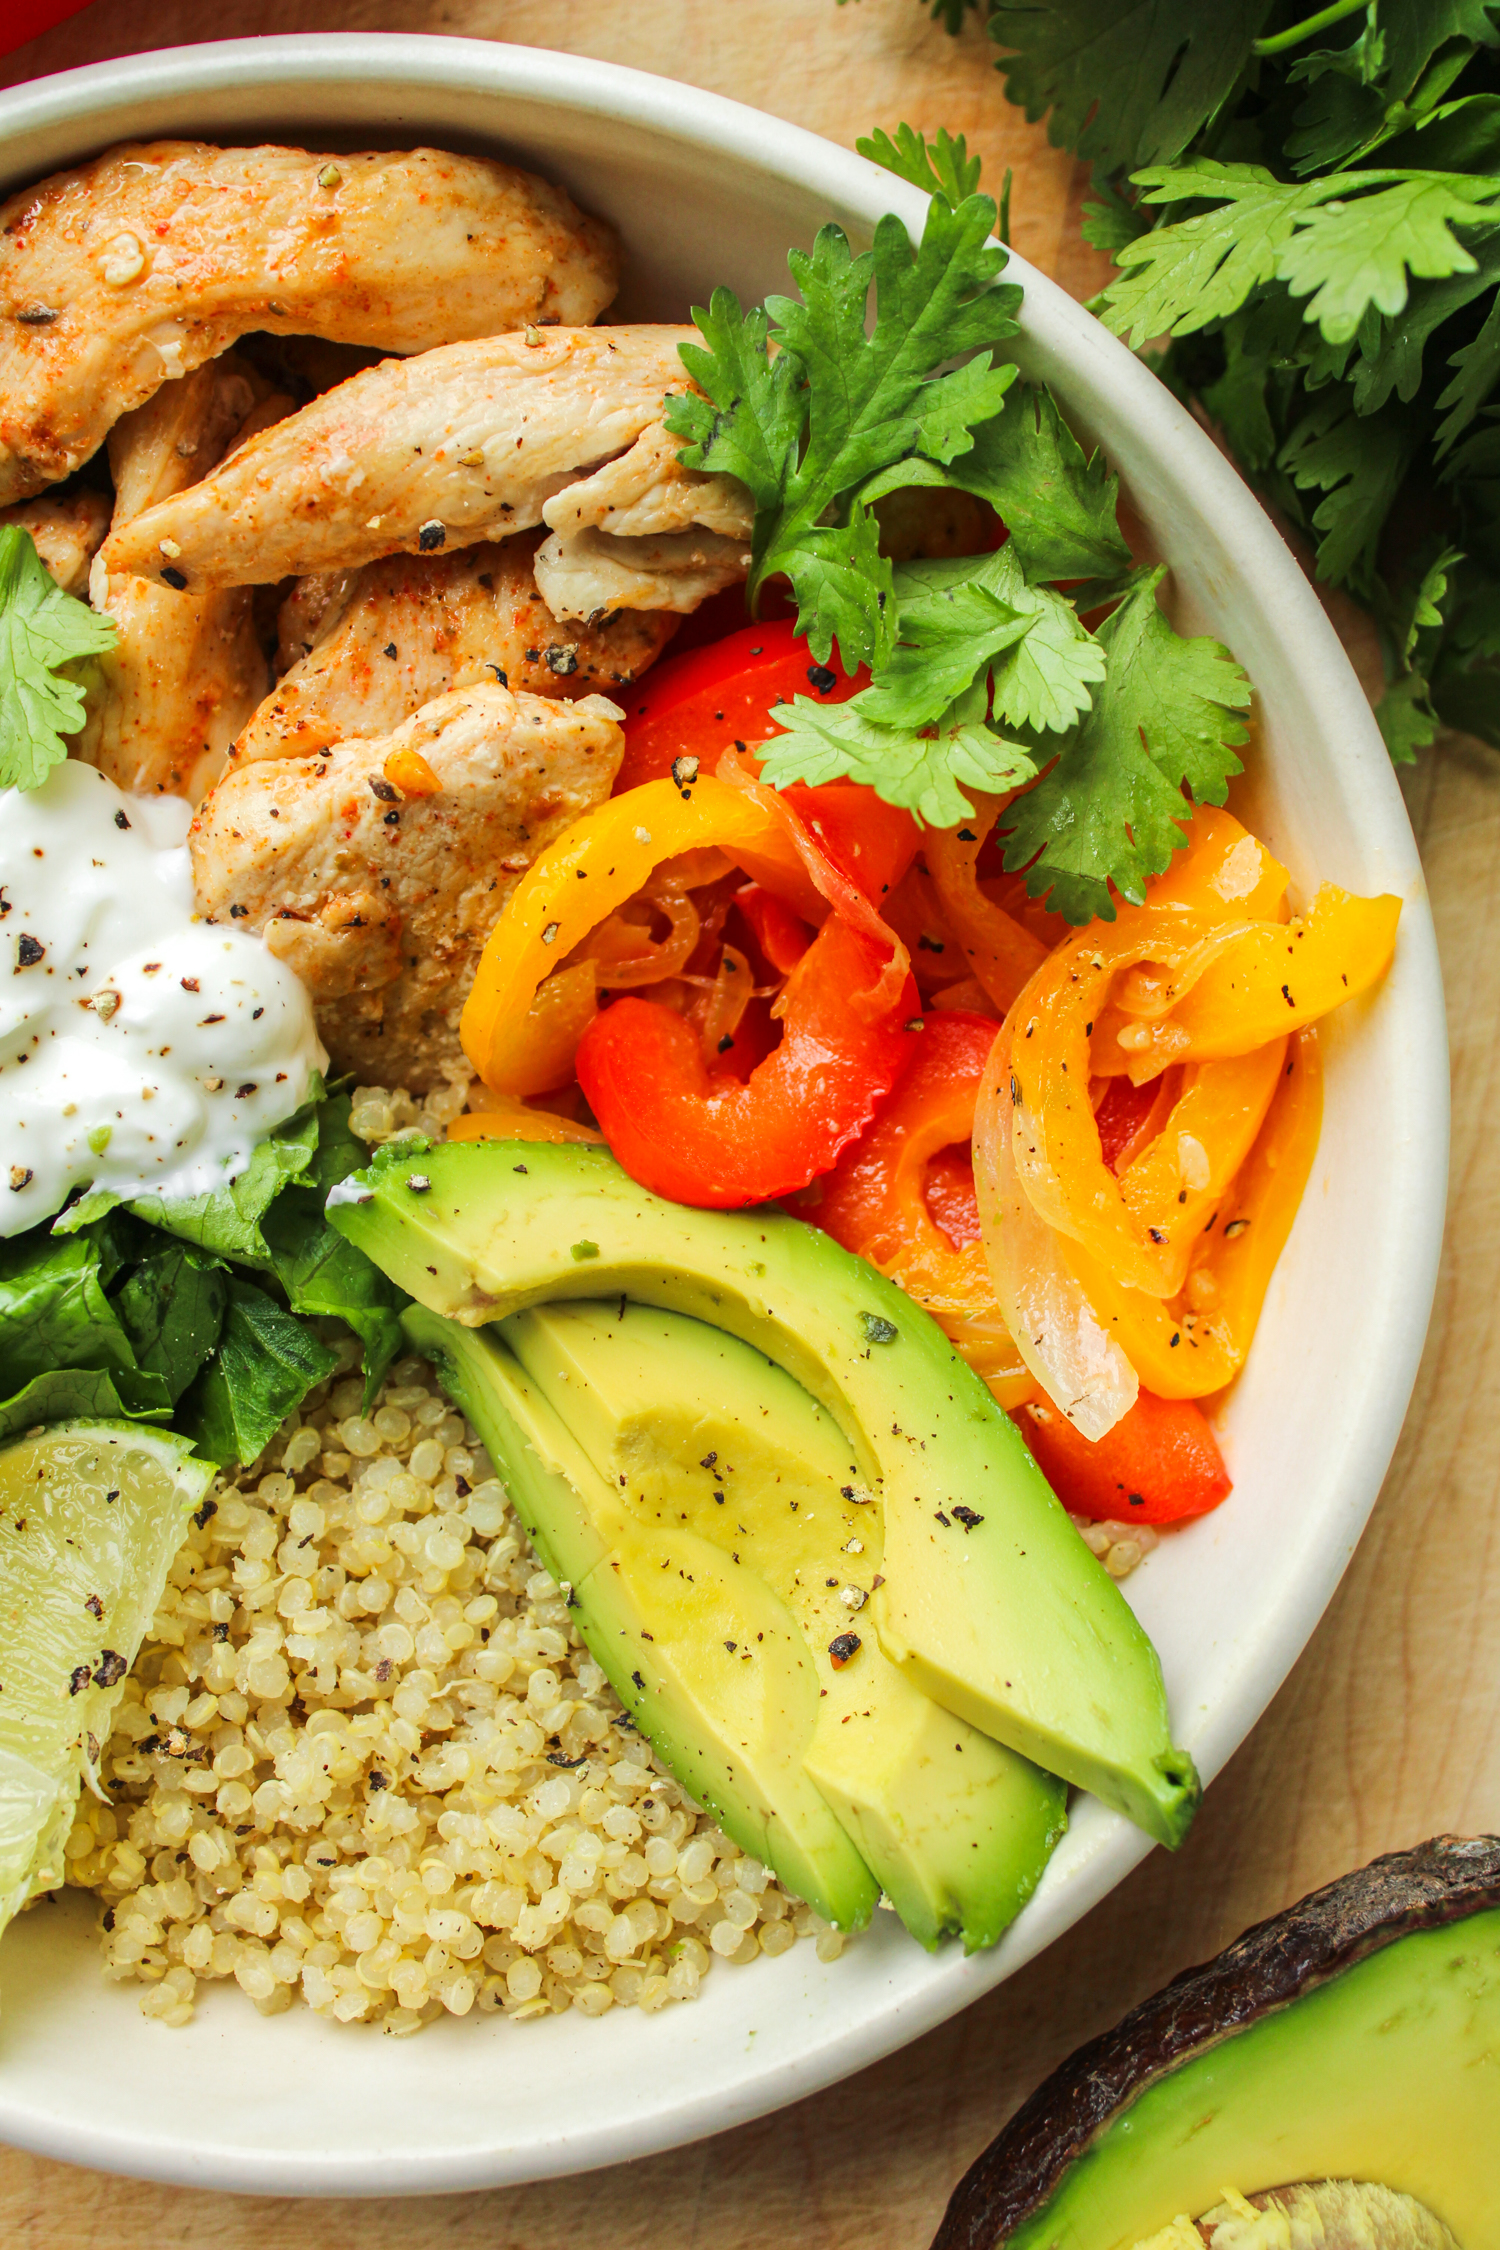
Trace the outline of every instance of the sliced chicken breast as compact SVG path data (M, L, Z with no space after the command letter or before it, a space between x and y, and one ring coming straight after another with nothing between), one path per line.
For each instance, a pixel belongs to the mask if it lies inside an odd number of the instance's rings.
M118 642L100 661L102 680L76 751L126 790L185 795L196 804L223 769L230 743L266 693L269 669L255 632L250 589L210 588L188 597L174 594L155 581L130 574L110 574L102 556L93 573L93 601L116 623ZM140 508L166 499L212 468L242 429L286 413L292 402L231 353L170 385L114 426L108 447L117 493L113 522L118 529Z
M607 608L690 613L712 594L746 577L755 515L748 491L735 479L683 469L677 455L681 441L658 422L644 432L628 451L546 501L542 513L551 533L537 552L537 583L558 618L585 618Z
M348 570L396 552L436 553L539 525L546 503L579 483L581 474L625 452L661 419L663 396L689 388L676 346L696 332L666 325L542 330L453 345L367 370L240 449L216 474L112 534L105 551L111 569L155 574L176 587L273 582L287 576ZM704 504L723 505L719 479L707 479Z
M572 698L625 686L650 664L676 629L673 615L617 614L598 625L561 628L538 593L532 567L534 534L499 544L483 543L448 556L396 556L368 566L329 598L327 578L301 582L283 605L282 647L315 606L301 586L315 586L330 604L300 657L254 714L230 752L231 762L317 752L350 736L383 733L455 686L488 679L516 690Z
M125 145L10 198L0 209L0 504L27 496L82 463L119 417L253 330L308 334L403 354L535 323L588 324L615 293L618 254L612 232L547 183L496 161L429 150L330 156L283 147L221 148L186 141Z
M29 532L44 566L62 590L80 598L86 594L91 564L106 534L110 520L110 505L104 494L83 489L63 497L43 496L0 510L0 526L13 524Z
M334 1066L370 1081L427 1089L462 1066L457 1023L483 944L521 873L565 826L608 796L624 748L617 707L597 696L571 703L512 692L493 683L444 694L386 736L349 740L320 757L260 760L225 775L194 822L190 842L199 902L207 917L254 929L307 983Z

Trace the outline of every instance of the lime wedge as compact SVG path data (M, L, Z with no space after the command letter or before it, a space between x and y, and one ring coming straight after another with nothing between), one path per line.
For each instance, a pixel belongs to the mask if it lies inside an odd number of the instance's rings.
M32 1895L63 1881L63 1849L83 1777L92 1774L126 1675L153 1617L191 1514L214 1477L213 1465L188 1458L189 1443L167 1433L122 1424L79 1422L43 1429L0 1449L0 1930Z

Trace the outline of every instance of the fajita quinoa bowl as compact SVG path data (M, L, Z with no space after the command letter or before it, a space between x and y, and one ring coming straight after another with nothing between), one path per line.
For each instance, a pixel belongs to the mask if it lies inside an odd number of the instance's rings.
M219 637L280 631L279 683L223 745L199 715L153 769L149 699L114 704L17 814L96 835L100 915L159 877L165 904L82 986L91 1056L175 999L158 1098L211 1089L200 1145L243 1189L232 1226L183 1151L117 1131L81 1076L51 1143L2 1152L37 1239L79 1248L136 1344L130 1364L42 1364L5 1458L95 1493L124 1564L89 1620L156 1589L128 1639L62 1668L86 1788L37 1846L63 1875L5 1934L0 2137L78 2162L259 2192L400 2193L516 2180L637 2156L756 2115L885 2054L1012 1972L1186 1822L1312 1632L1373 1503L1416 1370L1436 1266L1446 1167L1446 1056L1432 931L1401 798L1355 679L1295 562L1208 440L1125 351L1021 260L998 269L969 179L944 196L738 106L604 65L460 41L316 36L205 47L69 73L0 100L7 193L128 143L203 142L227 177L257 143L293 152L255 191L336 200L434 161L444 187L519 165L534 266L482 276L503 317L392 273L406 328L343 327L315 360L285 304L223 329L213 358L169 320L155 397L173 408L217 366L220 468L148 482L139 421L90 499L88 459L148 408L129 373L67 393L65 334L40 282L17 314L38 385L31 433L0 460L12 512L60 484L97 559L69 650L117 680L146 618L162 655L195 602ZM717 287L758 306L830 221L898 265L920 239L938 334L979 352L956 377L984 471L909 448L878 494L836 474L815 506L754 494L807 645L769 587L753 628L729 607L748 560L747 467L712 451L736 410L687 321ZM1068 855L1056 753L1129 677L1167 683L1198 731L1155 858L1138 808L1115 861ZM441 808L482 798L473 746L534 727L542 789L483 813L504 907L477 930L460 1027L428 970L405 850L444 880L474 849ZM483 362L481 393L587 366L607 434L563 432L528 498L478 427L399 448L429 372L446 400ZM1084 1605L1129 1721L1117 1738L991 1659ZM286 889L287 830L316 862L311 789L352 776L370 892ZM1170 1119L1178 1152L1162 1223L1090 1232L1084 1158L1129 1185ZM923 1780L956 1754L985 1774L984 1886L950 1865L970 1814ZM1040 443L1079 499L1069 544L1024 509ZM150 265L139 235L111 218L101 326ZM930 711L936 628L961 606L978 657ZM1138 1396L1194 1454L1104 1455ZM927 1150L920 1275L895 1186L907 1144ZM432 668L434 599L495 677ZM17 969L47 975L54 893L38 877ZM825 1063L800 1107L764 1091L816 1045ZM1082 1143L1065 1088L1074 1039L1096 1080ZM339 432L339 388L373 407L360 468ZM207 1339L182 1390L155 1402L194 1320ZM852 524L835 613L818 544ZM1118 539L1109 472L1144 529L1133 557ZM293 453L322 509L274 500ZM1244 1018L1251 946L1270 1015ZM1115 741L1158 722L1120 704Z

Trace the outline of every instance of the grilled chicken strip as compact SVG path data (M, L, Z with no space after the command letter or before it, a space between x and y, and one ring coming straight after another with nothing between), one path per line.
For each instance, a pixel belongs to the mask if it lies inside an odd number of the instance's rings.
M384 733L452 687L495 678L513 690L574 698L627 685L653 661L676 628L673 615L619 614L596 626L561 628L537 591L532 565L535 537L523 535L501 544L480 544L447 556L397 556L369 566L347 581L302 580L281 608L281 646L286 649L321 597L328 605L298 659L254 714L230 752L231 763L319 751L350 736Z
M388 361L355 377L244 447L213 476L111 535L105 550L110 569L149 572L175 585L243 584L352 569L391 553L431 553L497 538L539 524L546 503L579 483L581 473L624 453L661 419L663 396L688 387L676 346L697 332L665 325L541 331L446 346L406 361ZM727 506L720 479L705 479L704 506Z
M78 597L86 594L91 563L106 534L110 519L109 502L102 494L85 489L64 497L44 496L0 510L0 526L15 524L30 533L43 565L62 590Z
M627 452L545 502L542 513L551 533L536 555L537 581L551 609L560 618L588 617L604 607L689 613L720 588L743 579L749 569L753 511L748 492L737 480L683 469L678 459L679 440L660 421L644 432Z
M184 597L138 575L110 575L102 555L94 570L93 600L117 624L118 644L100 660L103 683L76 751L125 789L185 795L196 804L223 769L229 746L267 690L267 665L255 633L250 590L212 588ZM113 522L118 529L141 508L168 498L211 468L241 431L288 412L291 399L268 391L264 380L231 353L164 388L110 431L109 451L117 495Z
M511 692L492 682L444 694L386 736L347 740L318 758L262 759L225 775L193 824L190 841L199 905L208 917L256 930L308 985L334 1066L373 1081L426 1090L462 1064L457 1022L485 939L524 869L566 825L607 797L624 750L616 706L597 696L572 703Z
M118 146L91 163L23 191L0 207L0 504L29 495L85 461L119 417L253 330L307 334L406 354L459 338L491 335L533 322L587 325L608 305L617 284L614 234L546 182L495 161L429 150L330 157L284 147L222 148L183 141Z

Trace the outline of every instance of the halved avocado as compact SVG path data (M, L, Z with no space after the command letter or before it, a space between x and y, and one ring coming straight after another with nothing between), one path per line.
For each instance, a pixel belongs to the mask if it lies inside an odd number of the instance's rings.
M932 2250L1143 2250L1178 2221L1198 2221L1235 2195L1245 2200L1300 2182L1358 2182L1422 2206L1468 2250L1500 2244L1500 1838L1442 1839L1373 1862L1249 1931L1209 1964L1186 1972L1064 2063L1019 2111L958 2185ZM1378 2234L1378 2196L1363 2197L1365 2232L1337 2238L1385 2249L1429 2239L1398 2209ZM1271 2231L1267 2242L1305 2239Z
M1031 1895L1066 1824L1064 1785L931 1701L885 1656L860 1614L884 1567L882 1510L855 1484L849 1446L833 1420L789 1375L738 1339L697 1320L646 1306L583 1300L530 1309L501 1323L503 1339L632 1519L668 1547L706 1540L764 1578L801 1627L817 1682L817 1722L802 1751L803 1767L833 1810L911 1934L930 1948L953 1932L972 1950L994 1944Z
M781 1213L704 1211L676 1205L641 1189L603 1149L534 1142L392 1146L329 1196L329 1220L424 1306L473 1327L557 1298L620 1296L692 1315L743 1339L789 1373L833 1414L884 1506L885 1579L868 1612L886 1655L937 1703L1046 1770L1094 1792L1168 1846L1180 1842L1200 1797L1193 1761L1172 1743L1157 1654L1118 1589L1077 1536L1013 1425L933 1321L909 1296L823 1233Z

